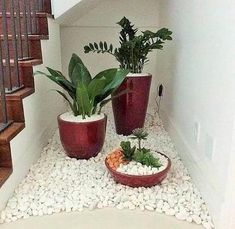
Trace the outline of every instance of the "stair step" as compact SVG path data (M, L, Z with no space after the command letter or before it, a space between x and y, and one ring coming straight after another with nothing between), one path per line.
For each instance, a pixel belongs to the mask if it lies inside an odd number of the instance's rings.
M19 60L18 62L19 66L21 66L26 67L39 65L43 63L42 59L30 59L28 60ZM10 65L12 66L16 65L14 63L14 61L12 58L10 61ZM6 66L6 61L7 60L3 59L3 65Z
M38 38L43 37L45 38L49 36L45 35L32 35L29 37L28 44L29 56L32 58L38 59L42 59L41 44L41 39ZM25 48L25 37L23 36L21 40L22 40L22 47L18 46L18 55L23 57L27 56L26 52L27 48ZM14 50L14 46L12 40L12 36L10 36L8 41L9 53L10 58L14 58L14 54L15 54ZM3 49L2 52L3 57L7 56L6 55L6 49ZM3 39L3 36L0 37Z
M25 87L27 88L23 88L11 94L6 94L6 97L7 101L14 100L16 100L23 99L32 94L36 91L35 90L34 88Z
M9 142L19 133L24 129L25 125L25 123L20 123L14 122L16 123L13 123L8 127L0 133L0 144L5 144Z
M12 173L12 168L10 168L0 167L0 188L2 185L8 178Z
M29 40L47 40L49 39L49 35L42 35L44 34L39 35L33 34L34 35L29 34L28 37ZM11 40L12 40L13 35L12 37L12 35L8 35L8 39ZM25 36L23 35L21 35L21 39L24 40L25 40ZM2 35L0 35L1 40L4 40L4 36ZM18 39L18 36L15 37Z
M41 5L39 2L38 5L40 9L40 12L45 12L51 14L51 1L49 0L41 0ZM20 9L23 9L24 3L23 4L24 0L18 0L20 7ZM6 10L9 11L10 7L10 1L6 1ZM30 4L34 3L35 5L35 0L29 0ZM0 11L2 11L2 2L0 2ZM16 8L16 5L15 6Z
M38 35L48 35L49 31L48 30L48 17L52 18L53 16L49 14L45 13L37 13L34 22L35 20L35 28L37 28L37 32L36 30L33 34ZM7 20L8 34L12 34L11 18L11 14L9 13L6 14L7 18L6 18ZM21 14L20 21L21 29L23 35L24 33L24 21L23 14ZM3 20L2 13L0 13L0 34L3 34ZM31 34L30 29L31 28L27 28L29 29L28 33Z

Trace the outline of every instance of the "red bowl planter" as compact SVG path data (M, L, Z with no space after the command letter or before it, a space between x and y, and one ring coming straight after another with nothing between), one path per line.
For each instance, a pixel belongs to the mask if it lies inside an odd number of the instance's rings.
M60 138L61 142L66 153L70 157L80 159L88 159L97 155L101 150L103 146L106 132L107 117L105 114L104 118L96 121L82 122L71 122L62 120L58 115L58 122Z
M130 135L134 129L139 128L143 128L145 120L148 103L152 76L150 74L142 75L134 74L137 76L127 76L125 80L115 92L113 95L114 96L125 90L130 88L131 92L118 97L112 100L112 104L117 134Z
M171 160L165 155L161 153L160 154L164 156L168 159L168 164L166 168L162 171L158 173L150 175L130 175L122 173L119 172L111 168L107 162L107 158L106 157L105 164L107 168L111 174L114 180L118 183L132 187L150 187L160 183L167 177L167 174L171 167Z

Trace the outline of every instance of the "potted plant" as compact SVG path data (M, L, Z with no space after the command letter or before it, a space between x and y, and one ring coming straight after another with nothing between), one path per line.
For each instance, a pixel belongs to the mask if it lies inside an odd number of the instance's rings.
M120 41L120 48L114 48L112 44L108 45L106 41L97 43L90 43L84 47L84 52L87 53L93 52L100 53L107 53L115 57L119 64L121 69L129 69L131 72L126 78L119 88L113 95L115 95L124 89L131 88L130 92L117 98L112 101L114 115L117 133L127 135L131 134L134 129L143 127L145 119L148 104L149 94L151 83L152 75L148 73L143 73L143 67L148 61L148 54L155 49L162 49L165 41L172 40L171 33L166 27L154 32L147 30L138 35L138 28L137 30L125 16L117 24L122 27L119 37Z
M150 187L159 183L163 181L166 177L169 170L171 166L171 160L165 155L161 153L152 151L141 146L141 141L147 139L148 133L141 129L137 129L133 131L131 139L138 139L138 146L133 146L132 148L130 141L125 141L121 142L119 149L116 149L112 152L106 157L105 162L107 168L110 172L116 182L133 187Z
M106 123L107 119L106 115L102 113L102 107L112 99L108 98L115 89L122 83L129 71L121 69L108 69L98 73L93 79L88 70L79 57L75 54L72 54L68 69L69 80L59 71L47 67L49 74L38 71L37 73L44 75L60 86L63 90L55 90L68 102L72 112L67 112L58 116L58 121L60 137L63 146L68 156L80 159L89 159L89 158L97 155L103 147L106 129ZM64 89L68 94L64 94Z

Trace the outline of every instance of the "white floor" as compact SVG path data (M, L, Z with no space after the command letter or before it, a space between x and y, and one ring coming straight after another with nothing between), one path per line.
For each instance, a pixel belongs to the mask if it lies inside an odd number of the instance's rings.
M114 149L118 147L121 141L128 138L115 134L115 129L113 120L109 118L107 129L105 145L97 157L87 160L80 160L72 159L66 156L60 142L57 133L44 150L39 160L31 167L30 171L26 177L16 189L13 195L9 200L5 209L0 214L0 222L16 222L12 224L6 225L2 228L51 228L63 228L67 226L70 228L91 228L108 228L108 224L113 228L142 228L149 229L154 228L165 229L170 228L174 229L195 228L195 224L190 224L187 222L194 222L198 224L202 224L205 228L210 229L214 228L206 204L194 184L187 170L183 164L172 142L157 116L148 115L146 122L146 128L149 133L148 140L142 143L144 147L152 149L152 152L161 152L167 155L172 161L172 167L166 179L159 185L148 188L132 188L115 183L105 167L104 162L106 155ZM68 215L60 212L75 212ZM166 216L156 214L164 212ZM20 219L31 217L25 221ZM87 209L94 210L94 212L90 211L86 211ZM46 216L46 215L56 214L53 216ZM135 208L137 211L130 211ZM144 212L140 210L149 210ZM185 222L177 221L184 220Z
M154 212L135 210L119 210L106 208L106 209L95 210L93 211L87 211L72 213L62 213L49 216L37 217L30 217L29 219L21 220L12 223L4 224L0 226L1 229L67 229L104 229L108 228L115 229L177 229L202 229L203 227L198 225L178 220L174 217L168 216Z

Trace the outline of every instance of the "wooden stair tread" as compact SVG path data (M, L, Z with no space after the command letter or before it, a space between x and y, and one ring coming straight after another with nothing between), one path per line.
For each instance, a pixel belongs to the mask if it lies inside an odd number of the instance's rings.
M48 0L43 7L44 12L37 12L36 15L31 11L32 20L34 17L36 18L37 32L28 35L29 54L32 59L24 60L18 60L17 62L20 68L20 77L23 87L10 94L6 94L6 101L8 117L11 124L4 129L0 133L0 154L1 158L0 165L0 188L11 174L13 169L12 164L10 141L17 135L25 128L25 121L23 103L23 99L28 96L34 93L35 90L34 85L33 71L32 67L43 63L41 52L41 45L40 40L45 40L49 39L48 30L48 22L47 18L54 18L51 12L51 5L50 0ZM11 74L14 74L14 68L13 68L16 64L13 58L13 53L14 49L12 47L13 33L11 29L9 29L7 37L9 43L10 49L10 58L9 63L11 67L10 70ZM7 5L6 11L7 23L11 25L11 17L17 17L16 12L11 16L9 5ZM21 28L23 25L23 13L21 10L20 14L20 18ZM24 41L26 40L24 34L22 33L20 38L18 34L16 38ZM3 65L5 70L7 64L5 59L3 59ZM3 14L4 13L0 12L0 21L3 21ZM6 40L2 33L0 36L0 40ZM1 31L3 31L3 27L4 26L0 25ZM12 88L15 88L14 84Z
M0 188L1 186L7 179L12 173L12 168L10 168L0 167Z
M32 66L39 65L43 63L42 59L31 59L27 60L19 60L18 62L19 66L27 67L28 66ZM10 59L10 65L13 66L14 66L14 60L12 59ZM6 61L4 58L3 60L3 64L5 67L6 63Z
M8 127L0 133L0 144L5 144L9 142L19 133L24 129L25 125L25 123L17 123L15 122L13 123Z
M43 17L46 18L44 17L49 18L53 18L55 17L51 14L46 13L42 12L37 12L36 15L37 18L41 18ZM9 19L11 17L11 13L10 12L6 12L6 15ZM20 17L23 17L23 14L24 13L20 12ZM2 18L2 12L0 12L0 18ZM31 15L33 15L33 14L31 11ZM16 13L15 16L16 18Z
M44 34L40 35L36 35L32 34L34 35L28 35L28 39L31 40L47 40L49 39L49 35L42 35ZM12 40L12 35L8 35L8 39L11 40ZM2 35L0 35L1 40L4 40L4 36ZM25 38L25 36L23 35L21 35L21 39L24 40Z
M39 65L43 63L42 59L29 59L31 60L27 60L19 61L19 65L22 66L32 66Z
M34 88L25 87L27 88L23 88L11 94L6 94L6 96L7 102L8 100L23 99L32 94L36 91L35 90Z

